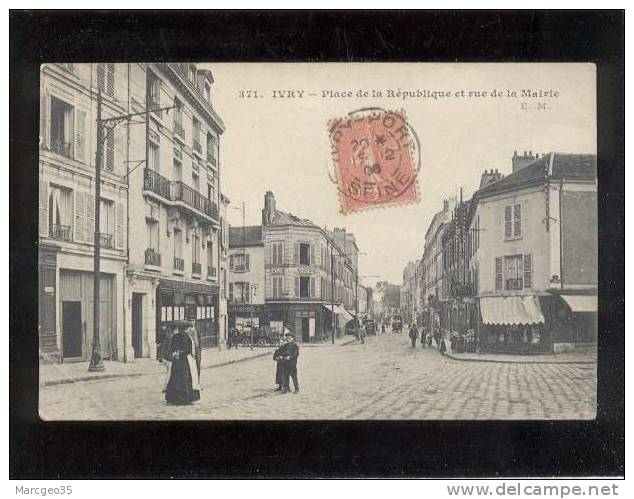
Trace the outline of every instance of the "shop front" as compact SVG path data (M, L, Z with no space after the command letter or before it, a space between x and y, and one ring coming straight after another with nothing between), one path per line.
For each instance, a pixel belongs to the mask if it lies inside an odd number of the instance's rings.
M268 314L266 312L265 304L246 304L228 303L228 310L229 316L228 320L229 328L234 329L241 330L249 326L253 326L257 328L264 326L270 326Z
M202 348L216 347L218 343L218 316L219 290L217 285L165 279L161 279L157 292L157 335L163 336L175 325L183 321L189 321L194 325L200 336Z
M478 341L479 350L483 352L491 352L520 354L543 353L552 351L552 344L550 330L550 323L544 315L543 310L548 310L549 305L547 297L539 297L535 295L526 296L482 297L479 302L481 318L481 324Z
M566 292L555 294L550 304L553 327L553 349L555 353L574 350L586 346L596 346L598 328L597 321L598 303L596 294L586 294Z
M266 309L268 314L271 330L274 331L281 330L285 326L294 333L297 343L319 343L330 339L331 325L331 317L329 311L320 303L266 303Z

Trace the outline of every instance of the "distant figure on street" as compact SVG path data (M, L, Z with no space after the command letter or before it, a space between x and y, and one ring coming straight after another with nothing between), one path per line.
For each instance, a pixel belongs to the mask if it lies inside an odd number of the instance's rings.
M382 320L381 327L381 334L385 334L385 327L386 327L384 322Z
M200 399L200 389L198 381L198 376L195 359L194 360L195 350L194 342L189 334L177 331L171 339L170 358L171 356L171 366L165 394L165 398L168 404L179 405L187 405L195 401Z
M409 334L411 341L412 348L414 349L416 345L416 343L418 336L418 331L416 326L413 322L409 328Z
M432 344L433 340L431 332L430 331L427 335L427 344L429 349L431 349L432 348Z
M282 393L288 393L290 390L290 382L289 378L292 378L295 393L299 393L299 388L297 372L297 360L299 356L299 346L295 343L295 339L292 333L289 332L285 334L285 342L281 348L282 370Z
M440 344L439 349L441 354L444 355L445 355L446 349L447 351L445 340L446 339L442 338L440 340Z
M166 392L170 377L171 373L172 358L171 355L171 338L178 333L178 329L175 325L171 330L164 326L164 334L161 340L161 352L162 360L166 367L166 376L162 392L164 393Z
M365 325L358 325L359 337L360 342L363 344L364 344L366 335L366 327L370 327L367 324Z

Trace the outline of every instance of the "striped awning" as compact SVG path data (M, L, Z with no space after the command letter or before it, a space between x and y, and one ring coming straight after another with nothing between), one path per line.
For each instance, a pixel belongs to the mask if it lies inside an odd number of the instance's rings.
M480 297L480 309L483 323L494 325L512 325L535 324L545 323L544 318L539 301L537 296L531 295L527 296L489 297Z

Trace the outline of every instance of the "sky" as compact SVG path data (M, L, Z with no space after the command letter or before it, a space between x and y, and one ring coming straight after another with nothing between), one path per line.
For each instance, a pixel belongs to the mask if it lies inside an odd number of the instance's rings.
M221 181L223 190L235 208L245 203L247 225L260 224L265 191L273 191L278 209L309 219L321 226L342 227L355 234L360 251L359 268L360 280L370 285L380 279L400 285L405 264L422 256L425 232L434 214L442 208L443 199L458 194L462 186L465 200L476 190L483 170L494 168L505 174L511 173L511 158L514 151L596 153L596 111L595 66L591 64L518 64L330 63L211 63L198 65L200 69L211 69L214 79L211 101L227 127L220 140ZM357 109L370 106L404 110L409 123L420 139L422 158L417 184L420 201L412 205L374 209L345 215L341 213L337 189L332 180L334 168L327 131L328 122ZM442 92L449 97L399 97L398 90L410 92ZM273 91L304 90L304 98L276 98ZM242 226L242 215L239 209L231 209L228 216L231 225ZM522 97L521 90L531 90L537 97ZM258 97L248 97L240 91L257 91ZM329 96L350 91L353 97ZM381 97L372 97L372 89L382 91ZM356 97L359 90L369 95Z

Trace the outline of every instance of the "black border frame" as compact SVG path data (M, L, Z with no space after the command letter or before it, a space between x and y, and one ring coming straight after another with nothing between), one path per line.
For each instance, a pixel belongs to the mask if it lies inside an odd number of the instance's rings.
M332 11L10 11L10 17L10 375L10 478L84 479L88 478L397 477L624 476L624 296L624 10L610 11ZM38 377L37 340L37 309L37 195L39 63L59 60L73 62L106 60L285 61L595 62L598 80L599 274L598 417L590 422L338 422L44 423L37 418ZM176 441L189 443L175 455L172 450Z

